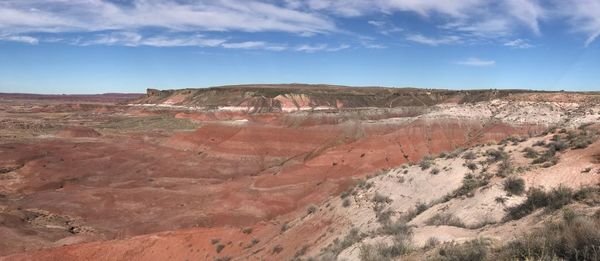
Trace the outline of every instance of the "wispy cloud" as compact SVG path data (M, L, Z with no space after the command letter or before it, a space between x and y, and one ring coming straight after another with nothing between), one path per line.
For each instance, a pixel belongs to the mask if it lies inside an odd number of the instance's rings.
M578 0L573 2L567 1L558 1L560 8L560 13L562 16L567 18L572 26L572 30L576 32L585 34L587 38L585 42L585 46L589 45L597 39L600 35L600 2L595 0Z
M339 51L350 48L350 45L344 44L342 44L338 46L330 47L329 45L325 44L317 44L315 45L306 44L296 47L294 50L301 52L312 53L320 51L325 51L332 52Z
M273 44L261 41L246 41L246 42L224 43L221 45L225 48L230 49L261 49L273 51L283 51L287 49L288 47L284 45L278 44Z
M34 45L39 43L39 39L37 38L25 35L0 35L0 41L7 41L24 43Z
M95 44L141 46L225 46L221 39L193 38L199 33L205 35L218 34L220 38L232 39L222 34L239 32L252 33L273 32L308 37L328 36L332 34L354 35L353 28L339 28L345 23L338 23L340 17L362 17L381 34L388 35L408 31L407 40L432 46L450 44L490 43L501 44L508 39L522 38L526 31L542 37L544 20L561 23L565 19L572 31L585 36L585 46L589 45L600 36L600 0L503 0L499 1L475 0L287 0L280 1L268 0L91 0L0 0L0 41L13 41L33 44L45 41L43 37L63 39L62 33L68 33L73 39L98 34ZM437 32L422 33L406 26L399 27L386 18L409 12L422 16L422 23L429 23ZM236 39L240 42L253 42L256 46L236 49L263 49L282 50L284 46L267 44L270 40L266 38L250 37L246 39ZM184 33L192 35L187 40L184 36L171 39L174 33ZM154 38L145 37L145 30L154 32ZM48 34L57 34L57 38Z
M170 47L198 46L205 47L215 47L227 42L222 39L216 39L206 38L202 35L197 34L193 35L164 35L145 37L138 33L134 32L114 32L112 33L96 35L90 39L79 39L72 44L87 46L88 45L118 45L135 47L136 46Z
M80 0L66 1L62 0L40 1L5 1L0 4L0 31L25 32L69 32L115 30L129 31L144 28L162 28L180 31L241 31L252 32L275 31L298 33L325 33L338 30L333 21L327 17L316 13L305 12L279 6L270 2L254 0L230 0L216 1L208 0L186 1L160 0L134 0L129 4L118 4L104 0Z
M418 43L427 45L434 46L449 44L453 44L460 43L462 39L458 36L449 36L435 37L431 37L425 36L421 34L413 34L407 36L406 39L410 41Z
M395 26L395 25L385 21L373 20L368 20L367 23L377 28L378 32L384 35L390 35L394 33L402 32L403 30L402 28Z
M517 39L504 43L504 45L513 48L522 49L526 49L534 47L532 44L528 43L528 41L521 39Z
M475 58L471 57L473 58L468 58L464 60L458 61L457 60L456 64L468 66L484 67L488 66L492 66L496 64L497 63L493 60L486 60L478 58Z

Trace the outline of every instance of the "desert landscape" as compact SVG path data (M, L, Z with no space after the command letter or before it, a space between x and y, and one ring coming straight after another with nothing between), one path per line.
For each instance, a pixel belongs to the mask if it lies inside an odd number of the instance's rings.
M456 90L293 84L255 84L193 89L160 90L148 89L146 94L52 95L0 94L0 260L515 260L600 260L600 92L557 92L518 90Z

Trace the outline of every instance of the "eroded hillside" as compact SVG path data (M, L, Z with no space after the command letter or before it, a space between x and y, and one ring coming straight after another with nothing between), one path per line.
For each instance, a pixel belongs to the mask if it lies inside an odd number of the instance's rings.
M366 258L365 254L389 257L438 258L440 248L481 237L491 241L490 246L510 239L518 231L559 215L555 212L539 212L547 206L535 207L534 214L508 220L509 209L527 201L527 190L541 186L550 191L562 184L576 192L586 185L595 189L599 181L597 128L600 112L597 94L512 91L449 91L321 86L235 86L201 90L149 91L147 96L128 104L13 100L1 103L0 156L0 230L7 240L0 241L0 255L16 254L7 259L162 259L240 259L271 260L316 258L325 260ZM592 215L597 206L586 197L569 201L576 215ZM520 193L506 193L504 184L513 179L524 186ZM386 254L381 251L404 242L407 249ZM543 132L553 125L557 127L553 132Z

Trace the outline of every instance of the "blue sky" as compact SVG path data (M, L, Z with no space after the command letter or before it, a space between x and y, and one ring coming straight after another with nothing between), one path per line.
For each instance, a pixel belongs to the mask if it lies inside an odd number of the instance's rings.
M66 93L142 92L147 88L184 88L246 83L324 83L363 86L417 87L462 89L483 88L518 88L556 90L600 90L600 0L344 0L16 0L1 0L0 5L0 92Z

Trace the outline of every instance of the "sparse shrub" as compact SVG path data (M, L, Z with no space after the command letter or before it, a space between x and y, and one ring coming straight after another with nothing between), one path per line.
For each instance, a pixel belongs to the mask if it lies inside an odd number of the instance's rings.
M343 191L340 195L341 198L344 199L351 195L352 191L352 189L348 189L350 190Z
M426 203L422 202L418 202L417 204L416 202L415 208L417 215L427 210L429 207Z
M548 198L546 194L542 189L538 188L530 188L527 194L527 199L521 204L517 206L512 207L508 209L507 219L512 220L519 219L529 214L535 210L539 208L545 207L548 203L547 202Z
M386 209L388 210L382 211L377 213L377 218L379 223L384 224L386 224L390 222L391 218L392 214L393 216L393 211L390 210L390 209Z
M547 144L546 146L549 150L560 151L561 151L567 148L568 146L565 142L559 139L560 140L557 140Z
M385 196L377 192L373 197L372 200L375 203L391 203L392 200L387 196Z
M406 223L401 220L394 221L396 222L385 224L380 228L378 232L381 234L386 235L412 235L412 229Z
M545 146L545 142L544 140L540 140L532 144L532 146Z
M337 260L337 255L345 249L351 246L357 242L361 241L364 235L360 234L358 228L352 228L349 232L341 241L336 238L333 243L325 248L322 252L321 256L321 260Z
M477 261L486 260L489 252L487 243L481 239L475 239L462 244L450 243L443 245L438 252L438 256L433 260L450 261Z
M366 190L370 189L373 185L373 183L371 182L367 182L366 180L363 180L359 181L359 182L357 186L362 189Z
M473 162L469 162L465 164L467 165L466 166L469 170L474 171L479 167L476 166L478 165Z
M504 260L600 260L600 219L593 217L571 216L566 220L555 222L547 223L541 228L522 236L506 245L500 251L500 258Z
M318 209L317 208L315 205L310 205L307 209L307 214L309 214L309 215L314 213L317 212Z
M219 253L225 248L225 245L221 244L217 244L219 245L216 245L216 252Z
M216 238L212 239L211 240L211 244L214 245L220 242L220 239Z
M428 225L431 225L436 226L443 225L459 227L465 227L465 225L460 219L453 215L449 213L437 213L426 221L424 222Z
M487 180L483 179L483 176L479 176L479 178L472 174L467 174L463 179L463 183L461 187L456 190L452 193L452 196L456 197L457 196L463 196L471 194L476 188L489 184Z
M511 176L506 179L503 184L504 186L504 190L511 194L517 195L521 195L524 192L525 188L525 182L522 178L513 176Z
M308 245L303 245L302 248L301 248L294 254L294 258L297 259L300 257L305 255L309 247Z
M431 159L425 158L427 159L423 159L419 164L419 165L421 169L421 170L425 170L431 167L433 163Z
M430 237L425 243L423 248L427 250L430 249L432 249L441 243L440 242L436 237Z
M514 171L514 169L511 161L507 158L505 158L498 164L498 168L496 174L496 176L502 177L506 177L513 173Z
M245 234L251 234L253 231L253 229L249 227L245 228L241 231Z
M281 229L280 228L281 233L282 233L288 230L289 228L289 223L285 222L287 223L282 224Z
M351 201L347 198L346 197L343 201L342 206L345 207L349 207L351 205Z
M528 192L526 201L519 205L508 209L508 213L506 219L512 220L521 218L531 213L537 209L548 207L549 210L556 210L568 204L572 201L573 195L572 189L562 186L557 187L548 192L544 192L541 188L531 188Z
M560 209L562 207L570 203L573 197L573 190L567 187L561 186L557 187L559 188L555 188L549 193L548 198L548 207L552 210Z
M446 158L449 159L450 159L458 157L461 153L465 151L465 149L463 148L457 148L451 152L447 154Z
M401 177L398 177L398 182L400 183L404 183L405 182L405 178L403 176L399 176Z
M469 151L465 153L462 158L468 160L473 160L478 156L474 153L475 152Z
M435 175L439 174L440 170L437 168L433 168L432 170L431 168L430 174Z
M529 158L535 158L539 156L539 153L534 149L530 147L528 147L523 150L524 156L524 157Z
M281 252L282 250L283 252L283 248L282 246L278 244L279 245L275 245L272 250L273 255L274 254L277 254Z
M411 210L410 210L401 218L404 218L404 221L408 222L408 221L412 220L412 219L428 209L429 207L426 203L420 202L419 202L415 204L415 208Z
M488 162L490 163L494 163L508 158L509 156L506 152L499 150L494 149L490 149L486 151L486 155L488 158Z
M500 196L495 198L495 202L499 203L500 204L504 204L506 202L507 198L505 197Z

